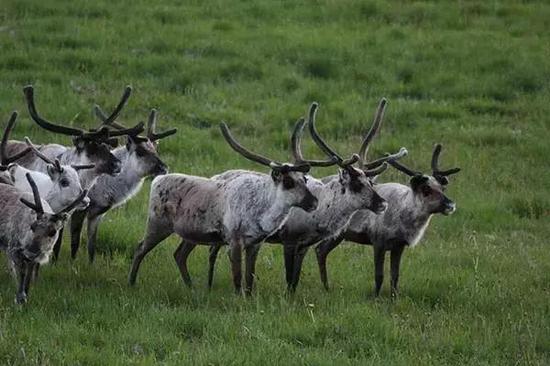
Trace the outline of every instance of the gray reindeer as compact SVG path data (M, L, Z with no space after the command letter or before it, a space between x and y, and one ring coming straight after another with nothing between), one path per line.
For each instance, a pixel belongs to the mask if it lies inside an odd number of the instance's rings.
M158 141L176 133L178 129L173 129L156 134L157 111L153 109L149 115L146 138L135 134L129 134L126 146L116 148L112 152L122 163L122 171L116 176L100 176L89 192L90 204L86 210L76 211L71 218L71 257L75 258L80 244L80 240L84 219L87 219L87 242L89 261L93 263L95 256L95 247L99 224L102 218L109 210L121 206L139 192L146 177L162 175L168 173L168 168L158 155L157 146ZM96 104L95 108L96 114L102 120L103 124L121 130L127 130L127 128L109 119Z
M299 207L307 211L313 211L317 206L317 199L307 187L305 175L311 167L306 163L294 164L277 162L247 150L233 138L226 124L221 123L222 135L234 150L248 159L271 168L271 175L242 170L232 171L226 174L235 174L234 178L226 181L180 174L169 174L155 178L151 188L147 226L145 237L136 249L129 277L129 284L134 285L141 261L156 245L175 232L182 238L182 242L175 252L174 257L185 283L190 283L185 261L186 254L187 242L216 244L229 243L234 287L237 292L241 293L242 269L242 249L246 252L245 293L250 295L253 285L256 259L261 242L278 228L286 219L292 207Z
M438 143L434 149L431 162L432 175L428 175L421 172L412 170L397 161L388 161L392 166L410 176L410 186L394 183L379 184L375 186L376 191L388 202L388 209L381 215L377 215L365 210L359 211L353 215L346 231L338 237L326 239L317 245L316 250L321 279L326 289L329 289L326 265L326 260L329 253L344 240L366 245L372 245L374 250L375 280L375 296L379 295L383 283L385 255L386 251L391 251L391 297L396 297L398 293L398 284L401 256L406 246L413 247L421 240L433 214L451 215L457 207L444 193L449 181L448 176L460 172L459 168L440 170L438 163L442 146Z
M26 176L32 189L34 200L29 202L29 194L18 190L13 186L5 184L0 184L0 229L0 249L7 252L8 261L15 275L18 286L16 297L16 303L21 304L26 303L31 281L39 265L48 262L55 242L64 223L67 219L70 212L86 197L87 191L83 191L77 199L61 211L54 213L48 203L40 198L39 191L30 174Z
M325 238L336 236L345 228L352 214L361 209L369 209L378 213L383 212L386 206L384 200L374 191L371 180L387 168L386 160L398 159L407 154L406 148L402 148L398 153L384 157L369 163L365 160L369 145L379 130L382 120L384 110L387 102L384 98L380 103L372 126L363 143L362 148L365 152L362 159L356 154L345 160L326 144L316 131L315 124L315 119L319 104L313 102L309 110L308 117L309 128L315 142L331 159L327 162L335 162L340 168L339 175L320 180L307 175L307 186L319 199L318 207L315 211L307 212L297 209L292 209L288 219L284 223L275 233L267 238L266 243L283 243L287 286L290 291L294 291L298 285L303 259L309 247ZM297 123L291 139L292 151L296 162L307 162L314 166L321 166L315 162L304 159L301 149L301 138L305 120L301 118ZM214 267L219 246L211 248L208 285L212 286ZM359 160L361 169L352 167ZM227 179L223 173L219 179Z

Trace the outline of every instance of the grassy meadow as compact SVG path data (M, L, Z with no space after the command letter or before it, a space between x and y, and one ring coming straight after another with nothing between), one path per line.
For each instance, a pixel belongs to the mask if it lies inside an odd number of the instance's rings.
M95 102L110 110L128 83L135 90L120 120L128 124L146 119L150 107L159 108L159 129L177 126L178 134L161 142L160 153L173 171L208 176L233 168L263 169L232 152L219 133L218 122L225 119L243 144L278 160L290 159L289 134L296 119L304 114L312 101L319 101L318 129L343 155L356 152L381 96L390 100L381 135L371 149L373 156L405 145L411 154L402 161L417 169L428 170L433 143L443 143L442 167L460 166L463 170L452 181L447 193L459 206L453 217L435 216L421 245L404 253L398 301L390 301L388 274L381 298L374 300L372 248L346 243L329 256L330 293L322 289L313 252L307 256L300 285L294 297L286 294L281 247L267 244L260 252L255 293L252 299L234 296L227 255L220 255L213 291L206 291L207 247L198 247L189 259L195 287L192 291L184 287L172 256L178 242L174 236L158 247L143 262L136 287L128 288L126 281L133 251L144 232L149 183L126 206L108 214L100 228L97 263L89 266L84 245L76 261L70 260L68 236L58 263L44 268L26 306L14 306L15 285L4 263L0 265L0 365L209 364L363 365L368 364L439 365L539 365L550 364L550 143L550 4L542 1L303 1L121 1L1 0L0 5L0 119L6 122L12 109L21 112L15 138L30 136L35 143L70 143L70 139L40 130L28 117L21 87L34 84L37 107L47 119L88 128L97 123L90 110ZM407 183L405 175L389 169L379 180ZM305 140L307 156L323 157L309 139ZM334 173L334 167L312 171L315 176Z

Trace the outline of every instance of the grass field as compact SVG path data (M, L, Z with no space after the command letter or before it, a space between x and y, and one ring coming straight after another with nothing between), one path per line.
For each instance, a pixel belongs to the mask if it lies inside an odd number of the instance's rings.
M289 159L288 136L292 125L314 99L321 103L317 127L342 153L355 152L381 97L388 97L389 105L383 130L372 149L375 155L403 145L409 149L408 165L427 170L434 142L444 143L443 165L463 167L448 189L459 208L454 216L434 218L422 244L404 253L400 299L392 303L387 286L379 300L373 299L372 249L360 245L342 245L328 259L333 288L328 294L322 288L313 254L308 254L300 287L294 296L286 295L280 247L269 245L260 250L256 294L249 299L233 295L227 256L221 255L213 291L206 291L207 248L199 246L189 260L196 287L192 292L183 286L171 254L178 241L172 237L145 259L135 289L125 284L133 250L143 234L149 184L126 206L109 214L100 229L99 259L89 266L83 249L76 261L70 261L66 237L60 262L44 269L26 307L13 305L15 287L4 264L0 274L0 364L224 364L359 364L476 364L550 364L550 171L548 161L550 154L550 5L542 1L449 1L425 2L341 1L120 1L2 0L0 8L0 118L6 120L13 108L22 112L15 137L31 136L36 143L71 141L39 130L29 119L22 97L22 86L34 83L38 109L50 119L88 127L96 123L90 111L94 102L110 109L128 83L135 89L122 118L129 123L145 119L150 107L160 110L159 128L177 126L180 133L161 144L161 154L173 171L207 176L233 168L264 169L245 160L228 149L216 126L225 119L245 144L280 160ZM380 180L407 182L405 176L389 170ZM309 140L307 155L321 157ZM314 175L332 174L335 169L315 170Z

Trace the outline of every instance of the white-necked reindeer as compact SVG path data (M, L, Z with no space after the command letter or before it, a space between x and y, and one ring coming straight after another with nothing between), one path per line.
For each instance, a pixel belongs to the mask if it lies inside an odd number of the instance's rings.
M26 302L30 284L38 265L48 262L55 242L64 223L67 219L70 212L83 200L87 193L85 189L75 201L61 211L54 213L46 201L41 200L38 189L30 174L26 175L33 192L34 202L29 201L30 196L27 192L22 192L12 185L0 184L0 228L0 249L6 251L9 263L15 275L18 286L16 297L16 302L21 304Z
M378 296L383 282L385 254L387 250L391 252L391 297L397 297L399 272L401 258L404 248L408 246L413 247L421 240L433 214L451 215L456 209L455 203L443 193L449 182L447 176L460 172L459 167L443 171L439 169L438 162L441 149L441 145L437 144L434 149L431 162L432 176L408 168L396 161L388 161L392 166L410 176L410 186L394 183L379 184L375 186L376 191L388 202L388 208L382 215L375 215L365 209L354 214L346 231L340 237L332 238L322 241L316 248L321 279L326 289L328 289L328 280L326 266L327 255L344 240L351 241L359 244L372 245L374 250L375 278L375 295Z
M129 283L134 285L140 264L145 256L159 243L175 232L182 238L182 242L175 252L174 257L184 281L188 282L186 264L182 260L186 242L215 244L222 243L229 243L234 287L237 292L241 292L242 266L242 249L246 251L245 293L249 294L252 290L257 253L261 242L281 225L287 217L292 207L299 207L307 211L313 211L317 206L317 199L307 187L305 174L310 170L310 164L300 164L280 163L249 151L237 142L231 135L227 126L222 122L221 127L223 136L233 149L248 159L271 168L271 174L265 174L243 170L231 171L235 178L227 181L180 174L169 174L155 178L151 188L147 226L145 237L136 249L132 266L129 276Z
M71 218L71 257L75 258L79 247L82 228L84 219L87 219L87 242L89 261L93 263L95 256L95 246L99 224L102 218L108 211L125 203L140 191L145 177L162 175L168 172L167 166L160 158L157 151L157 143L161 139L177 133L177 129L173 129L160 133L155 133L157 116L157 111L153 109L149 115L146 137L129 134L126 146L115 148L112 152L122 163L121 173L114 177L110 176L100 176L88 194L91 201L87 209L82 211L76 211ZM104 125L111 126L118 129L126 129L125 127L113 122L102 112L97 104L95 108L96 114L102 121Z

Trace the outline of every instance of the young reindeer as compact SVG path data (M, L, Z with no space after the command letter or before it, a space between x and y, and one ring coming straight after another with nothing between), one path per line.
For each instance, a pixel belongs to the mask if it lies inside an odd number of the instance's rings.
M122 131L111 131L107 128L87 131L80 129L54 124L41 117L37 112L34 101L34 90L32 86L25 86L24 91L29 112L33 120L44 129L60 134L72 136L74 147L68 147L56 144L50 144L44 145L39 148L42 154L51 160L58 159L62 165L83 165L94 164L96 168L78 171L82 187L89 189L94 183L96 178L102 174L117 175L121 169L121 162L110 152L109 145L116 144L116 137L144 131L143 124L139 124L130 130ZM31 170L46 173L48 164L37 156L26 156L19 160L19 165ZM27 147L24 142L10 141L6 147L7 152L13 154L22 151ZM109 118L113 120L117 117L127 100L131 89L128 86L118 106Z
M41 200L39 191L30 174L26 174L29 184L32 188L34 203L29 202L29 193L22 192L13 186L4 184L0 184L0 226L0 249L7 252L8 260L18 283L18 288L16 296L16 303L21 304L26 303L31 280L38 265L47 263L60 230L68 217L69 212L75 208L86 197L87 191L83 191L77 199L61 211L54 213L46 201Z
M16 164L9 165L9 171L13 179L15 187L24 192L32 193L32 188L29 184L26 175L30 173L38 188L40 194L49 205L54 212L56 212L67 206L82 194L83 190L81 186L78 174L78 170L89 169L93 169L95 165L61 165L57 158L53 161L41 153L32 143L28 137L25 137L25 142L30 149L47 164L47 174L27 169ZM76 208L85 208L89 203L89 198L85 197L82 201L82 205ZM0 149L4 150L3 144Z
M296 164L280 163L249 151L237 142L232 136L226 124L222 123L220 127L224 138L234 150L248 159L271 168L271 174L264 174L243 170L231 171L235 178L225 181L180 174L168 174L154 179L151 189L147 227L144 239L136 249L129 277L130 286L135 283L138 270L143 259L156 245L175 232L183 239L174 256L184 282L190 283L185 262L185 250L187 242L216 244L229 243L234 287L237 292L241 292L242 266L242 249L246 251L245 292L250 295L252 289L257 255L260 243L283 223L292 207L299 207L307 211L313 211L317 206L317 199L307 187L304 174L309 171L311 165L304 163Z
M382 215L375 215L365 209L354 214L346 231L340 237L330 238L323 241L316 247L316 251L320 274L324 287L329 290L326 266L327 255L344 240L366 245L372 245L374 250L375 278L375 296L379 295L383 281L385 255L386 251L391 251L391 297L397 297L400 262L405 246L413 247L420 241L433 215L440 213L444 215L451 215L456 209L455 203L444 194L445 189L449 183L448 176L459 172L459 167L443 171L439 169L438 163L442 145L437 144L434 149L431 163L432 175L428 175L408 168L396 161L387 161L390 165L410 176L410 186L394 183L379 184L375 186L376 191L388 202L388 208Z
M13 185L13 178L8 169L10 165L30 152L31 150L27 148L16 154L12 156L7 155L5 147L8 141L10 135L16 123L18 113L14 111L9 119L0 143L0 184L6 184Z
M336 163L340 168L339 176L333 176L320 180L307 175L307 186L319 199L318 209L311 212L295 209L291 210L289 217L274 234L267 238L266 242L283 244L287 286L290 291L294 291L298 285L303 259L309 247L325 238L338 235L344 229L352 214L360 209L367 209L379 213L384 211L386 204L382 198L374 191L371 180L387 168L385 161L400 158L408 153L403 147L400 152L385 157L369 163L362 163L366 168L362 170L354 168L353 164L361 158L356 153L350 158L345 160L326 144L318 134L315 127L315 119L319 104L313 102L309 110L308 117L308 124L314 140L325 153L332 159L327 162ZM305 120L301 118L298 122L292 135L291 144L295 162L308 162L312 166L319 166L315 162L304 160L300 146ZM370 131L365 140L365 150L379 130L382 121L381 114L386 103L383 98ZM219 249L214 247L211 253L208 283L211 287L216 254ZM223 174L219 177L224 178Z
M76 211L71 218L71 257L75 259L80 243L80 238L84 219L87 218L87 242L89 261L93 263L95 256L95 246L99 224L103 216L111 209L121 206L139 192L146 177L166 174L168 170L166 165L160 158L157 151L157 144L159 140L176 133L178 129L173 129L160 133L155 133L157 116L157 111L153 109L149 115L146 137L129 134L126 146L117 148L111 152L122 162L122 170L116 177L108 176L100 176L96 183L91 189L88 196L91 201L86 211ZM119 124L110 121L97 105L95 107L96 115L106 124L118 129L127 129Z

